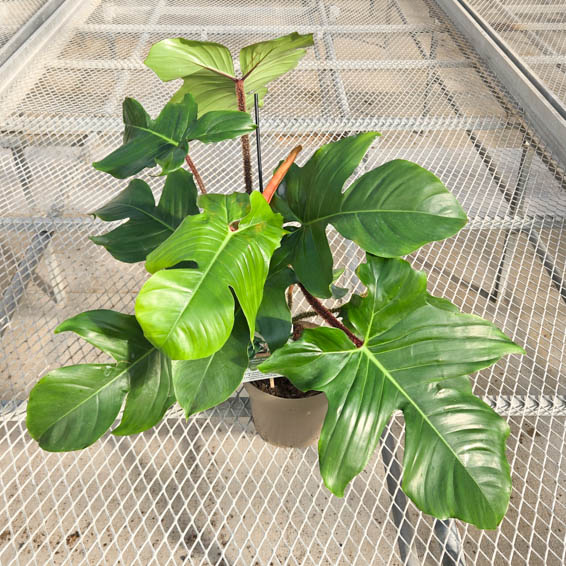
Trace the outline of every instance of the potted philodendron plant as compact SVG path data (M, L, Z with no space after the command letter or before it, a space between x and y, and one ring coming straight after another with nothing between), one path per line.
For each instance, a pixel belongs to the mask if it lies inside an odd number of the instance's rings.
M263 347L267 354L259 369L285 375L297 390L322 392L328 406L318 445L322 480L333 493L341 497L347 484L366 466L393 411L402 410L406 422L403 489L420 509L439 518L456 517L482 528L495 528L507 509L511 484L504 443L509 432L506 422L472 393L468 374L493 364L504 355L523 351L492 324L428 293L426 276L401 258L429 242L451 237L466 224L466 216L455 198L432 173L409 161L394 160L365 173L343 190L378 133L360 133L320 147L301 167L292 162L300 149L293 150L262 193L252 190L248 135L255 127L245 109L253 93L263 99L269 82L296 66L313 37L296 33L243 48L237 76L229 49L216 43L169 39L153 45L145 62L163 80L183 79L182 86L154 120L133 98L124 101L124 144L93 166L118 178L128 178L149 167L160 166L165 181L158 205L145 181L136 179L94 214L103 221L126 221L104 235L91 238L121 262L143 262L150 275L135 300L135 315L103 310L83 312L57 326L56 332L72 331L116 360L112 363L74 365L50 371L32 390L27 409L27 429L45 451L70 451L90 446L112 426L124 404L120 424L111 431L116 435L136 434L153 427L176 401L188 416L223 402L239 387L252 354ZM210 143L242 136L246 192L208 193L188 152L193 141ZM329 224L366 253L356 273L365 290L332 311L320 301L332 297L336 273L326 231ZM326 325L302 330L294 326L286 294L294 285ZM182 167L186 160L193 174Z

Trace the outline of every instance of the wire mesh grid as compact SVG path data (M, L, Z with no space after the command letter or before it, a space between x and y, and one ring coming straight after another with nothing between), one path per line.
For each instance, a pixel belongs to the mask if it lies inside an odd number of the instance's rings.
M128 1L64 2L65 22L48 23L35 54L0 92L0 200L1 316L0 405L0 564L8 564L406 564L563 564L566 558L565 431L566 290L564 286L566 197L564 176L501 86L432 0L319 1L271 2L209 0L144 2ZM100 360L93 348L71 336L52 334L55 325L82 310L105 307L132 313L135 296L146 277L142 266L119 264L87 237L109 229L86 216L126 185L92 169L90 163L117 146L121 135L120 103L125 95L137 97L153 116L175 90L175 84L163 84L140 63L154 41L173 36L220 41L236 53L241 46L292 31L315 31L315 44L298 68L272 86L262 113L264 176L300 141L305 157L321 144L355 132L376 129L383 132L354 176L393 158L408 158L434 171L463 203L471 222L457 237L425 247L410 257L413 265L429 272L429 290L456 303L461 308L492 320L527 350L526 357L513 356L473 376L474 390L509 418L511 429L508 454L512 469L513 491L509 512L498 530L482 532L457 522L436 522L418 512L399 490L403 444L403 418L395 416L370 464L354 481L342 500L328 494L319 476L315 448L288 450L267 445L256 435L243 390L222 405L186 421L174 408L157 428L132 438L108 436L81 453L47 454L38 449L25 432L25 398L39 376L60 365ZM196 147L190 151L210 190L222 192L243 186L237 141ZM330 231L336 266L346 268L338 284L358 286L354 270L363 257L355 247ZM144 176L158 196L162 181ZM296 296L296 310L304 308Z
M3 48L14 35L48 0L13 0L0 3L0 55Z
M469 0L469 4L479 13L521 58L561 102L566 105L566 35L564 31L566 27L566 4L560 0Z

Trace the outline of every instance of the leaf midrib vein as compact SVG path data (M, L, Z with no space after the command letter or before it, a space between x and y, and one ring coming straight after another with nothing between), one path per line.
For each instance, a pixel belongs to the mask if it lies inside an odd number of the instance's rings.
M218 257L234 236L240 234L257 225L255 224L251 224L232 233L226 226L228 231L221 245L212 258L208 265L202 273L202 276L180 312L171 326L162 344L164 346L170 338L171 334L178 324L183 315L184 315L190 304L214 265Z
M157 348L152 347L134 362L126 367L112 379L99 388L89 396L61 416L49 426L43 434L65 418L84 404L98 395L100 391L108 387L133 368L150 354L154 352ZM117 362L116 367L118 366L121 362Z
M451 216L447 217L437 213L430 213L422 211L410 210L384 209L361 209L357 210L341 210L332 214L316 218L305 222L301 221L303 227L336 217L353 214L382 213L391 213L416 214L426 216L437 217L441 216L446 219L451 219L458 220L458 217Z
M127 206L139 212L157 222L165 227L172 232L174 232L175 228L169 224L155 216L146 210L132 204L128 204ZM129 217L127 217L131 220L136 220Z
M135 125L126 123L125 126L140 130L153 135L167 142L167 143L178 147L179 144L180 143L160 133L145 127Z
M413 400L412 398L405 390L393 377L385 367L381 363L377 357L364 345L359 349L363 350L370 360L408 401L420 415L423 421L427 423L453 456L458 463L467 473L490 508L491 507L490 503L484 495L482 490L476 480L471 473L467 472L467 468L462 462L459 457L454 451L437 428L432 423L427 416Z

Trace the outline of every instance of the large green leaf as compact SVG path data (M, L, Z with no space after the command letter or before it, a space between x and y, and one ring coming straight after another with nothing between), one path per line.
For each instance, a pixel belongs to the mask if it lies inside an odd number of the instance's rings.
M368 132L325 145L318 149L303 167L292 166L272 202L274 209L282 213L287 221L298 221L302 226L289 237L290 244L294 249L292 264L300 280L311 293L321 297L331 297L330 286L332 282L332 256L326 236L326 227L330 222L345 237L354 241L369 253L385 257L393 257L407 254L428 242L446 238L457 232L466 222L466 215L456 200L433 174L411 162L398 160L387 163L361 176L342 194L343 185L355 169L378 133Z
M425 274L414 271L404 260L378 258L368 254L367 263L358 268L358 275L367 288L367 296L353 298L345 310L346 322L365 343L357 349L341 330L326 328L306 330L300 340L286 345L260 366L261 370L282 372L301 390L319 390L326 394L329 404L319 443L320 468L325 484L336 494L342 497L345 486L366 465L392 412L403 410L406 424L403 489L420 509L439 518L456 517L482 528L496 528L508 505L511 488L508 465L505 459L505 440L509 433L508 425L488 406L473 395L467 374L493 364L503 355L523 351L491 323L476 316L461 313L446 301L427 295Z
M103 221L115 221L129 218L129 220L108 233L90 238L94 243L103 246L118 260L129 263L144 261L149 253L170 236L186 216L200 213L197 204L197 190L191 174L182 168L167 176L163 191L158 205L156 206L152 191L145 181L137 179L131 181L126 189L105 205L92 213Z
M146 268L154 275L143 285L136 302L136 316L148 339L173 359L196 359L209 356L221 348L230 335L234 321L234 291L248 323L251 339L255 331L255 320L261 302L270 259L284 233L281 215L273 213L261 193L255 192L249 196L250 207L248 213L239 221L231 215L241 206L241 195L208 195L199 201L204 210L203 214L187 217L173 234L147 257ZM166 269L187 261L195 261L198 267L191 269Z
M155 72L161 80L166 81L182 78L184 83L174 96L172 101L179 101L189 92L198 103L200 113L216 110L234 110L238 108L235 87L236 78L231 55L227 48L216 43L175 38L162 40L152 46L144 63ZM254 44L243 48L240 53L240 63L248 106L252 103L254 93L258 94L261 106L269 83L295 67L306 52L304 48L313 45L312 34L301 35L296 32L282 37Z
M157 423L174 401L170 361L146 340L134 316L107 310L96 310L82 313L63 322L55 332L73 331L98 348L114 358L117 363L73 365L54 370L41 379L31 391L27 409L27 427L32 437L37 440L42 448L49 451L65 451L82 449L96 441L112 424L116 418L127 394L126 404L120 424L112 433L119 435L133 434L144 431Z
M235 111L220 111L203 115L197 120L198 107L192 95L186 93L182 98L168 102L156 119L152 120L138 101L127 97L123 104L123 119L125 127L123 138L123 145L98 162L92 163L95 168L109 173L118 178L126 178L148 167L153 167L158 163L162 168L162 175L170 173L181 167L189 150L189 141L196 140L209 143L235 138L253 131L256 127L247 113Z
M245 319L240 311L235 318L235 322L230 336L222 348L209 357L195 360L179 360L173 361L173 382L176 398L188 417L193 414L213 407L223 402L234 392L241 382L248 364L248 354L249 334Z

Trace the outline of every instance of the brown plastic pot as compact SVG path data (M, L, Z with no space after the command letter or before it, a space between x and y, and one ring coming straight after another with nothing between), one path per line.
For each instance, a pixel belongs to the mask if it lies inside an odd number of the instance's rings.
M321 393L307 398L283 398L274 396L262 391L250 383L245 383L244 386L250 398L251 404L252 416L256 430L265 441L278 446L302 448L310 445L318 440L328 406L326 395Z

